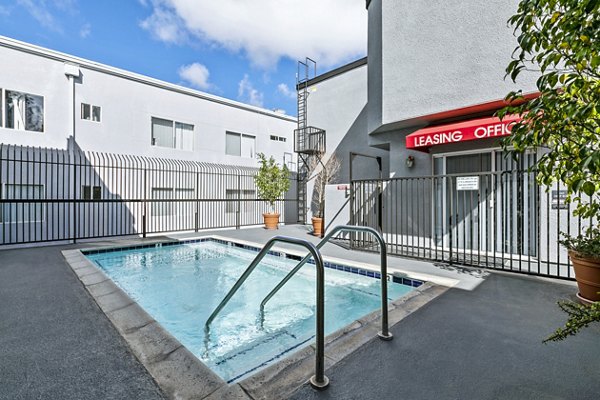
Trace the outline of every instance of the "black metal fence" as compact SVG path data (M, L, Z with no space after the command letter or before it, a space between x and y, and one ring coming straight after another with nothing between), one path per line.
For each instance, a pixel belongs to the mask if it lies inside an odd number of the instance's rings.
M258 198L253 178L257 169L186 161L81 151L23 147L0 144L0 245L76 240L115 236L148 234L258 225L262 223L262 213L269 211L269 206ZM294 181L290 190L276 205L282 222L295 223L297 218L296 187Z
M358 180L352 182L351 223L379 228L384 236L391 254L443 262L505 270L559 278L572 279L573 273L566 250L559 243L563 233L577 235L594 222L573 216L572 209L565 201L566 192L561 187L543 188L536 183L534 172L522 171L507 171L495 173L476 173L374 180ZM368 250L376 245L369 238L358 235L351 238L351 247Z

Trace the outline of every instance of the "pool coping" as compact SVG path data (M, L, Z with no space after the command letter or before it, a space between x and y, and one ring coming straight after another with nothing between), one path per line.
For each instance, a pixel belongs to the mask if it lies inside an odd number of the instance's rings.
M201 399L210 400L223 398L242 399L259 399L286 398L303 385L314 373L315 351L314 344L307 345L279 361L236 383L230 385L197 358L120 288L98 267L85 256L84 252L119 247L112 245L61 251L65 260L91 296L128 345L135 356L144 366L164 393L171 399ZM327 370L369 341L377 337L381 322L380 311L376 310L326 337L325 360ZM446 286L429 280L402 297L389 303L389 323L391 327L453 286L455 280L449 279ZM324 261L378 271L378 266L325 256ZM197 238L232 242L260 248L261 244L215 235L204 235ZM275 246L272 250L298 256L305 256L301 251ZM185 240L168 240L144 241L144 245L178 242L189 242ZM420 279L412 273L407 273L411 278ZM126 245L121 248L134 247L137 245Z

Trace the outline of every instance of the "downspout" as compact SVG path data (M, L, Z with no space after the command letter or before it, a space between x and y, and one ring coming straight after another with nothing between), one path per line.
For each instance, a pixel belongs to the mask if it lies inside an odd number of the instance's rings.
M70 91L70 135L74 143L75 142L76 126L75 128L76 114L76 108L75 87L75 83L76 79L80 77L80 73L79 66L74 64L66 63L64 65L64 72L67 77L69 82L71 86Z
M70 164L72 169L72 193L71 197L72 211L72 217L71 238L73 243L76 243L78 232L78 222L76 209L77 189L78 187L77 182L75 162L75 142L76 127L75 129L76 113L75 82L80 75L80 71L78 65L68 63L64 63L64 72L71 86L70 91L70 129L71 145L69 149Z

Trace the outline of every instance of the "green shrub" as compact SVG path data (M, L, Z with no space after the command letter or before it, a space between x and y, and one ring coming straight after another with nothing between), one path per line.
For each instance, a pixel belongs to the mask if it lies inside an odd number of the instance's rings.
M290 174L287 166L279 167L272 156L267 160L266 156L262 153L258 154L260 166L258 173L253 177L258 190L258 197L268 202L271 208L271 212L275 213L275 202L290 189Z

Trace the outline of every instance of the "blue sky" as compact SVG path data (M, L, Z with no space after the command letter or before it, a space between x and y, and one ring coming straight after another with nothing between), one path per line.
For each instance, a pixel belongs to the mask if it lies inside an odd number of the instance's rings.
M296 115L295 86L297 61L307 56L317 60L320 73L364 56L366 52L366 30L367 14L363 0L94 0L0 0L0 35L9 37L185 86L191 87L231 99L272 109L281 108L291 115Z

